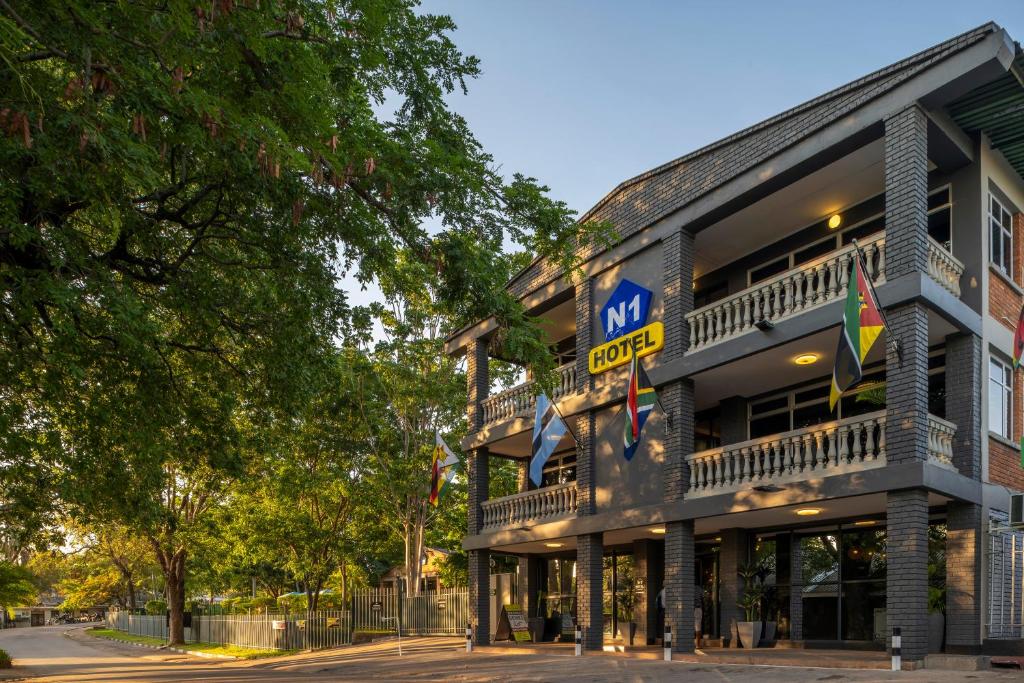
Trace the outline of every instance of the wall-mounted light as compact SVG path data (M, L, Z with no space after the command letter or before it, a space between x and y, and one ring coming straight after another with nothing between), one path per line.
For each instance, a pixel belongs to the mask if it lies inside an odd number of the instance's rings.
M794 363L798 365L809 365L815 363L819 358L818 354L810 353L804 353L796 356L793 360Z
M547 542L544 544L546 547L553 548L560 548L564 546L564 544L563 543L553 542Z
M794 512L799 516L814 516L820 514L822 510L819 508L800 508Z
M827 224L829 228L834 230L840 226L842 222L842 218L840 214L833 214L828 220Z
M860 520L854 522L854 526L873 526L878 522L875 520Z
M662 535L666 533L666 531L665 527L656 527L654 528L649 529L650 533Z

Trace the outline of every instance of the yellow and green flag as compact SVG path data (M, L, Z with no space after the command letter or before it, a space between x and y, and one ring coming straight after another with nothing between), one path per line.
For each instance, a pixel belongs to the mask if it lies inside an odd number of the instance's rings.
M454 477L458 463L458 458L451 450L440 435L435 433L435 447L433 451L431 465L431 483L429 499L430 504L436 507L447 484L451 482Z
M861 381L863 362L875 342L885 328L882 316L872 288L866 277L858 249L852 267L836 356L830 393L830 409L834 411L837 403L843 393Z

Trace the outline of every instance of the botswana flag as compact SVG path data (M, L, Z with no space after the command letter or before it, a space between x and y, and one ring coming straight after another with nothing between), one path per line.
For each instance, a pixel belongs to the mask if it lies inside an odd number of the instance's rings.
M861 381L862 377L862 363L878 337L884 329L884 323L873 290L864 273L859 249L857 249L851 272L836 356L830 392L830 409L834 411L836 404L843 393Z
M539 487L542 483L544 465L568 430L568 427L546 395L542 392L536 399L535 421L533 430L532 451L532 458L530 464L530 477L534 484Z

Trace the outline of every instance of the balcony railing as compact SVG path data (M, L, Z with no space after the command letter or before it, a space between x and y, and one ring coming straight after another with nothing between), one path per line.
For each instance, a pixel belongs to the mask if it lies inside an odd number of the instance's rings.
M577 490L576 481L490 500L482 502L483 524L482 531L519 528L525 525L558 520L575 516L577 509Z
M872 413L694 453L686 457L690 468L689 496L713 495L761 486L783 484L884 466L886 462L885 445L886 410ZM952 470L952 440L956 429L954 425L933 415L928 415L929 461Z
M506 419L517 416L528 416L534 411L536 392L534 381L528 381L492 396L481 402L484 424ZM556 369L559 381L550 397L554 400L576 391L576 368L575 363L568 363Z
M854 248L851 244L687 314L686 318L690 327L690 352L749 332L761 320L775 322L825 304L845 295ZM960 295L959 281L964 269L963 265L935 241L929 238L928 273L933 279L956 296ZM880 235L861 244L865 257L865 265L868 276L876 285L884 281L885 262L884 235Z

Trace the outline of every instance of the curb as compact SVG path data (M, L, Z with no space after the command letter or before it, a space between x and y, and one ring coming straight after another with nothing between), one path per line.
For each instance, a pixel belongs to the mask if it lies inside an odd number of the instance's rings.
M239 661L241 658L235 656L209 653L198 651L188 650L181 648L153 645L126 641L89 634L92 637L110 642L147 649L158 650L196 656L211 659L218 659L235 661Z

